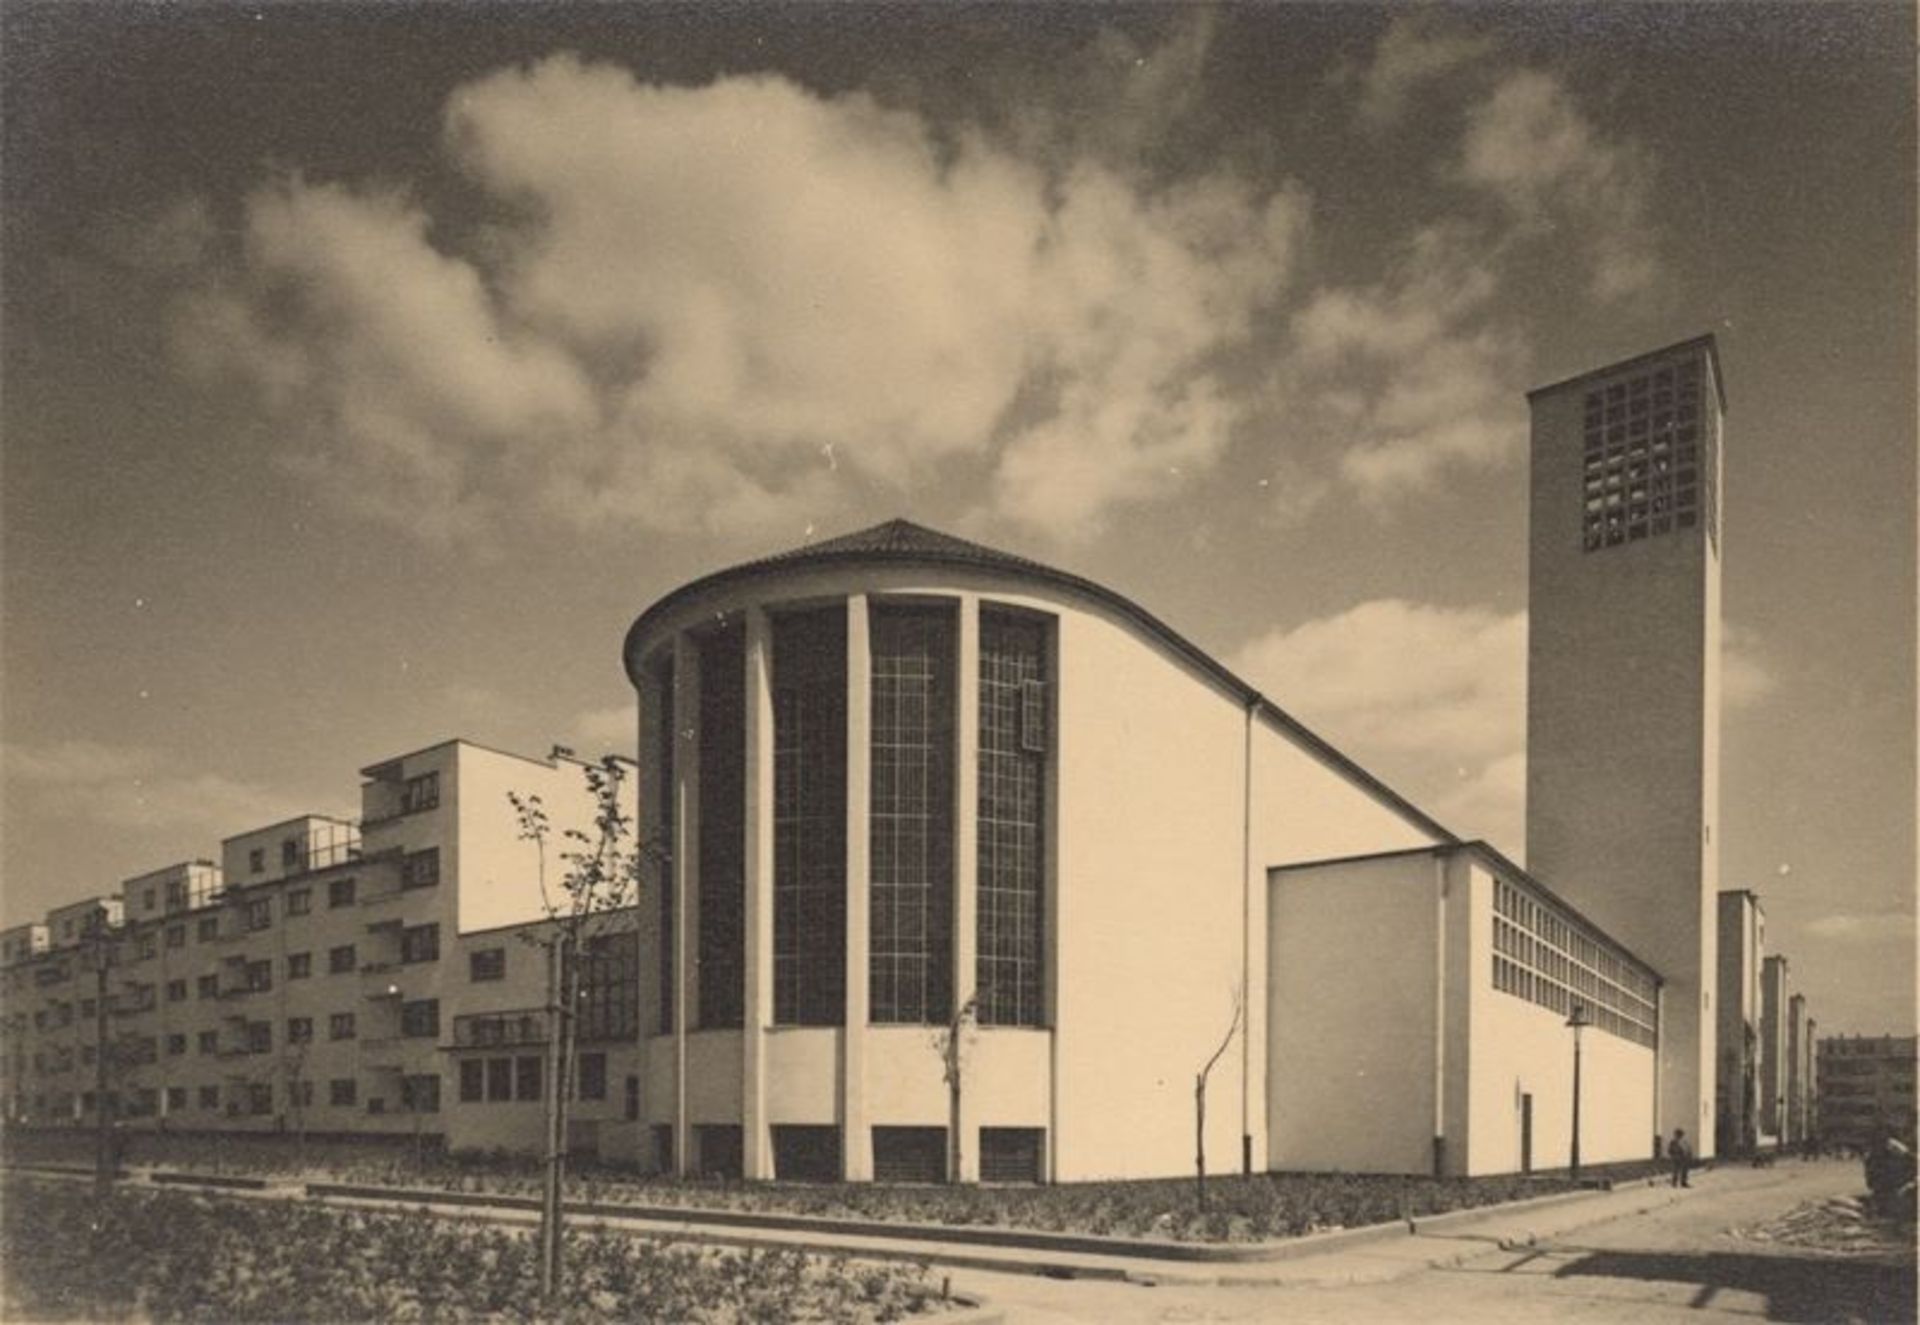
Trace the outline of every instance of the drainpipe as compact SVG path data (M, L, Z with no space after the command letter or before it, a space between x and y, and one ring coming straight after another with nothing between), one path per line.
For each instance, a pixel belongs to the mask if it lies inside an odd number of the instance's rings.
M1254 716L1260 700L1256 693L1246 700L1243 734L1242 972L1241 987L1242 1088L1241 1093L1243 1174L1252 1174L1251 1096L1252 1092L1250 1029L1256 992L1251 986L1251 907L1252 873L1251 819L1252 811L1252 736Z

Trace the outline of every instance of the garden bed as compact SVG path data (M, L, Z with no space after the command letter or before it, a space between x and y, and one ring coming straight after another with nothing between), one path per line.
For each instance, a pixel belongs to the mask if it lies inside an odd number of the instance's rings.
M921 1266L859 1264L784 1250L737 1251L677 1245L583 1230L568 1233L564 1294L549 1310L538 1300L536 1250L530 1232L439 1220L419 1212L373 1213L122 1188L103 1200L79 1184L8 1179L0 1225L0 1319L252 1322L544 1320L591 1323L641 1319L698 1322L779 1321L891 1322L941 1305Z

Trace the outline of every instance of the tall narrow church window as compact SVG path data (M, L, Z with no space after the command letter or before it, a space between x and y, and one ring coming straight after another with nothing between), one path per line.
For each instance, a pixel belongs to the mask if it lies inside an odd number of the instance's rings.
M953 826L953 683L956 635L950 609L875 605L872 623L869 994L871 1019L877 1023L920 1023L946 1020L951 1006Z
M981 627L979 722L977 984L980 1022L991 1025L1044 1026L1043 995L1045 872L1045 782L1047 766L1045 692L1049 678L1045 627L1039 620L1009 613L983 612Z
M774 898L773 979L774 1017L777 1024L834 1025L844 1022L846 843L846 612L843 606L783 616L774 621Z
M698 1022L702 1028L728 1028L741 1026L744 997L743 951L745 738L744 734L745 674L744 631L734 624L700 640L699 769L699 890L697 951Z

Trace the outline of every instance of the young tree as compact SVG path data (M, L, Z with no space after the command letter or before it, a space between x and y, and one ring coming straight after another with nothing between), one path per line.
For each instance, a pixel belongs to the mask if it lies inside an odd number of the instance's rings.
M507 793L518 820L520 838L535 844L541 907L548 921L526 938L545 950L548 979L548 1029L545 1093L545 1167L540 1228L541 1292L550 1301L560 1288L561 1201L579 1009L583 993L583 969L596 939L630 923L639 892L642 854L637 839L635 812L629 806L630 763L611 756L581 768L594 808L591 830L568 826L556 836L540 796ZM549 880L549 847L557 858L558 880Z
M977 993L956 1007L948 1022L936 1028L931 1037L932 1046L941 1058L943 1077L949 1093L949 1117L947 1159L947 1182L959 1183L961 1173L961 1109L965 1048L970 1032L978 1025L979 997Z
M1206 1092L1210 1073L1231 1042L1243 1014L1244 990L1236 983L1232 996L1232 1015L1228 1026L1219 1045L1196 1075L1195 1099L1196 1103L1196 1191L1198 1208L1204 1212L1207 1200L1205 1139Z

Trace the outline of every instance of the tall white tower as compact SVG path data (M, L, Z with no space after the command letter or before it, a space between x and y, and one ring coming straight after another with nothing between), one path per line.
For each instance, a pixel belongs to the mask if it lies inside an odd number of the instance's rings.
M1706 335L1531 391L1527 867L1656 967L1664 979L1656 1112L1662 1134L1685 1127L1698 1155L1711 1155L1714 1142L1721 609L1721 442L1725 400L1715 341Z

